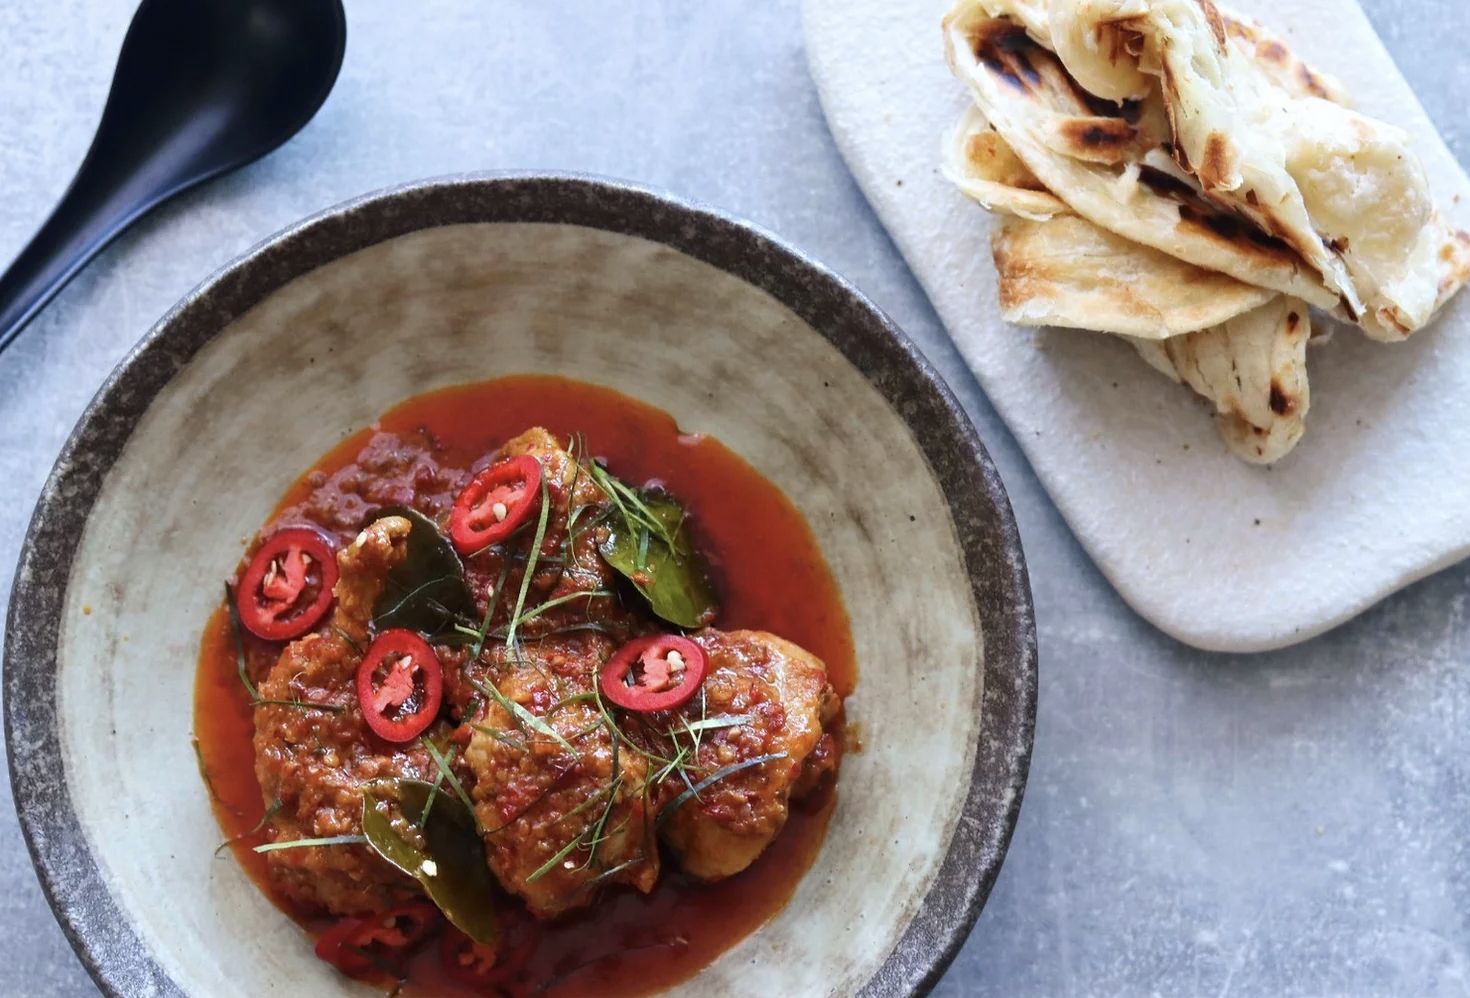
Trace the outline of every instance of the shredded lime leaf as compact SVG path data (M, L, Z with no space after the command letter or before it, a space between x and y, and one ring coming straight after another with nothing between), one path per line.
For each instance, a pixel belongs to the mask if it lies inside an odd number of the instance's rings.
M421 826L427 819L434 802L440 792L447 770L447 765L440 768L438 776L433 784L433 793L431 793L423 811L420 815L416 823ZM452 762L456 752L456 747L451 745L446 754L446 764Z
M467 660L473 661L480 656L495 613L500 603L503 590L508 577L510 566L510 559L503 559L499 574L487 601L487 608L480 626L472 632L475 639Z
M253 852L264 853L288 849L309 847L363 844L368 844L368 839L363 835L341 835L328 837L303 839L263 844L253 848Z
M612 749L612 761L609 786L610 794L600 817L594 826L591 837L587 844L588 856L581 868L585 870L591 867L596 860L599 847L604 840L603 834L606 824L617 801L617 791L623 780L620 769L620 751L622 739L616 726L609 729Z
M270 805L264 812L259 820L253 827L226 840L217 847L214 853L217 857L220 852L233 843L255 834L265 827L266 823L282 809L283 803L278 799L273 799Z
M214 786L212 778L208 771L199 742L197 738L191 738L191 743L195 754L198 771L207 789L212 800L216 802L221 801Z
M513 623L522 625L542 615L552 609L579 599L589 600L601 597L609 597L613 595L611 591L599 589L565 594L542 603L518 616Z
M692 734L707 730L741 726L749 723L752 719L750 715L719 715L691 722L685 721L682 733Z
M550 502L546 476L542 474L540 486L540 506L537 526L531 548L529 550L517 599L512 617L507 627L506 644L511 647L516 646L516 633L524 609L525 601L541 550L548 522Z
M429 739L423 738L423 744L438 768L440 780L447 780L467 810L474 816L474 806L460 781L450 767L450 760L435 747ZM433 803L431 797L421 818L421 822L427 819L429 806ZM436 782L435 786L436 792L439 786Z
M274 705L279 706L286 706L301 709L319 710L331 713L341 713L345 708L339 705L318 703L300 700L264 699L254 699L252 706Z
M534 883L553 869L581 844L583 836L577 836L568 841L552 856L536 870L531 873L526 879L526 883Z
M639 862L643 860L643 856L639 855L600 872L584 885L585 889L594 887L606 881Z
M346 631L340 627L333 625L333 629L337 634L356 654L360 656L364 654L364 647Z
M731 764L721 768L687 789L661 810L656 820L656 827L661 827L667 819L691 798L697 798L700 792L717 782L743 770L769 762L787 758L785 751L756 757Z
M225 587L225 598L236 654L238 676L253 702L259 699L258 693L248 676L245 650L239 613L232 587L226 582Z
M527 727L555 741L573 755L577 755L577 750L559 733L543 719L532 713L523 706L507 697L493 683L483 684L475 680L470 680L472 686L480 692L499 704L510 713L520 726Z

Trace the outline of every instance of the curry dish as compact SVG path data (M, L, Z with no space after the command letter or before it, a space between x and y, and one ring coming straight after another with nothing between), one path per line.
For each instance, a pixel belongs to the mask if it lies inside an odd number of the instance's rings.
M607 390L560 379L521 377L442 391L404 404L338 447L298 482L248 548L204 637L195 702L201 767L233 852L270 897L314 933L316 955L349 977L411 993L640 994L687 979L779 910L821 845L842 752L843 701L855 679L845 611L805 522L777 490L715 440L681 434L669 416Z

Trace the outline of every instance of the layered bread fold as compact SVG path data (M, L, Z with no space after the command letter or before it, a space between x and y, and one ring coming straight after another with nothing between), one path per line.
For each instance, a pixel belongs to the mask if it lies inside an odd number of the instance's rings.
M1451 229L1434 206L1423 169L1400 128L1353 111L1339 83L1297 58L1283 41L1255 22L1223 13L1208 0L960 0L943 20L946 57L974 100L943 144L944 171L964 194L1003 218L992 239L1002 314L1009 322L1094 330L1128 337L1152 365L1212 401L1231 451L1256 463L1278 460L1301 438L1308 404L1305 351L1311 328L1310 305L1357 325L1376 340L1399 341L1423 327L1470 275L1470 237Z

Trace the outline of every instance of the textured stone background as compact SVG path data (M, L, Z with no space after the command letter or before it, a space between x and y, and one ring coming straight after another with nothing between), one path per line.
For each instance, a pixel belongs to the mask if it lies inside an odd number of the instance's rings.
M161 312L218 266L300 216L375 187L424 176L484 168L563 168L630 178L718 204L774 230L852 279L911 332L967 404L1006 477L1028 552L1042 637L1041 698L1032 778L1010 857L972 939L938 991L942 996L1062 994L1440 995L1470 992L1470 872L1466 868L1470 687L1465 599L1470 566L1450 570L1415 586L1329 636L1282 653L1244 659L1196 653L1162 636L1131 614L1082 554L984 399L844 169L827 135L803 59L796 0L640 0L622 5L582 0L348 0L350 35L344 74L322 114L297 140L262 163L191 194L144 221L95 262L0 359L0 600L7 599L27 516L57 450L98 383ZM133 4L124 0L6 0L0 21L0 261L14 255L62 190L88 142ZM1470 7L1464 0L1363 0L1372 19L1459 157L1469 163ZM8 806L0 822L0 987L3 995L91 994L93 990L48 913Z

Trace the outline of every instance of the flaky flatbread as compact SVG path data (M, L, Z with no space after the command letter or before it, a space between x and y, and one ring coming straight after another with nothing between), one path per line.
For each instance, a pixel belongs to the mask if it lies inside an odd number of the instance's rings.
M1168 123L1160 100L1115 105L1092 96L1075 83L1059 59L1032 36L1019 18L1013 18L1015 0L962 0L944 19L946 55L954 72L969 85L976 106L1042 185L1087 220L1121 236L1203 268L1227 274L1241 281L1289 294L1330 309L1339 297L1325 288L1319 275L1288 245L1258 228L1240 213L1210 202L1188 181L1149 161L1167 160ZM1030 18L1034 20L1037 4L1029 4Z
M1291 450L1303 435L1310 397L1306 371L1306 345L1311 334L1309 313L1305 303L1279 295L1268 304L1212 328L1163 341L1133 340L1135 347L1150 365L1211 401L1216 409L1218 429L1231 451L1247 461L1260 464L1274 463Z
M1047 190L974 106L968 108L954 129L945 137L943 151L943 169L946 176L964 194L990 211L1041 221L1059 214L1071 214L1071 208Z
M994 234L992 245L1002 314L1007 321L1021 325L1086 329L1149 339L1165 339L1204 329L1259 307L1278 294L1205 270L1124 239L1075 215L1068 214L1041 221L1018 217L1004 220Z
M1329 86L1305 87L1283 44L1233 33L1211 0L1056 0L1048 5L1049 27L1062 65L1084 87L1100 86L1139 100L1163 99L1174 157L1198 183L1206 197L1251 220L1258 231L1280 238L1310 264L1340 301L1343 312L1377 339L1400 339L1427 323L1439 300L1441 251L1452 236L1432 204L1426 175L1402 130L1323 98L1337 96ZM1281 55L1274 72L1260 61L1261 52Z
M1266 303L1275 293L1190 264L1122 238L1079 217L1042 185L973 106L946 138L945 171L961 191L994 212L1018 217L1006 220L994 233L992 244L1003 318L1018 325L1049 325L1114 333L1152 339L1174 336L1212 326Z
M1357 323L1372 337L1397 341L1419 328L1470 278L1470 236L1451 230L1430 200L1426 176L1399 128L1352 111L1339 83L1296 58L1284 41L1255 22L1223 13L1208 0L959 0L943 22L947 61L969 88L975 104L945 142L945 172L965 194L1003 217L992 239L1002 314L1011 323L1087 329L1126 336L1151 365L1212 401L1230 449L1248 460L1267 464L1286 454L1302 436L1309 397L1305 364L1310 304Z

